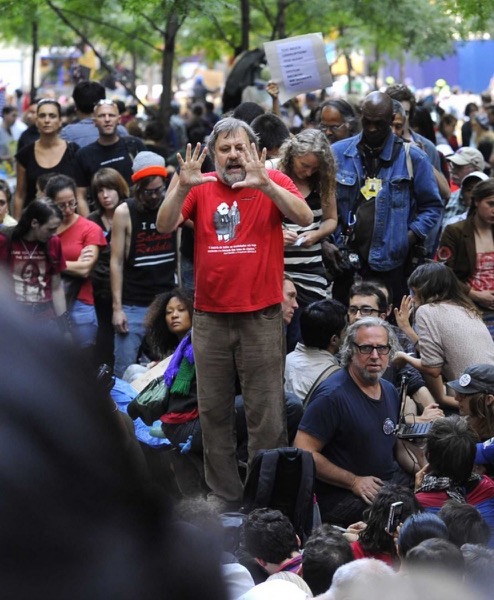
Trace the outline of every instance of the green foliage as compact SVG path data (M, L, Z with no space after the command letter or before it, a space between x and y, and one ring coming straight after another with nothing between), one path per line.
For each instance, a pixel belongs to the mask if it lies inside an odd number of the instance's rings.
M422 60L432 56L443 56L452 50L453 40L473 34L494 33L494 0L347 0L343 3L331 0L101 0L96 4L81 0L0 0L1 40L31 44L33 23L37 25L38 46L73 46L85 38L101 52L106 62L112 65L130 58L142 64L159 63L164 65L163 85L170 85L174 53L184 56L201 52L210 62L237 55L243 43L241 24L242 6L248 9L249 21L248 26L249 48L260 47L264 41L319 31L335 40L340 54L359 49L373 56L389 56L400 59L406 54Z

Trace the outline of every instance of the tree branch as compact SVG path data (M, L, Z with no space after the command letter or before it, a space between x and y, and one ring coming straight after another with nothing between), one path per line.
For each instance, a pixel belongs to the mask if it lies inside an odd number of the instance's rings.
M63 13L63 11L53 4L51 0L47 0L47 4L68 27L77 34L84 43L91 47L95 55L100 60L101 66L111 74L114 75L114 70L106 61L103 57L91 43L84 33L72 24ZM120 82L124 88L139 104L144 105L135 94L134 91L129 88L122 82Z
M217 30L224 42L233 50L237 49L236 48L235 44L229 39L224 30L221 26L218 20L215 15L210 15L213 24Z
M64 13L69 14L78 18L83 19L88 21L115 31L140 42L156 51L156 47L148 40L138 36L136 30L130 32L101 20L90 17L84 14L78 13L69 9L64 8L63 11Z

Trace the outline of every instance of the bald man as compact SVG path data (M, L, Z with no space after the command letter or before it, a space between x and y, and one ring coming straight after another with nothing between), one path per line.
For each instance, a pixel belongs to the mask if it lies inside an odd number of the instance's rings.
M395 298L399 299L407 290L406 285L407 269L415 247L423 245L429 233L434 232L443 212L443 205L433 173L431 164L424 152L413 143L406 149L402 139L393 134L391 126L393 119L393 106L391 98L387 94L372 91L364 100L362 107L362 133L333 144L332 149L338 165L337 180L337 199L340 227L338 245L354 255L352 259L353 269L346 278L336 278L333 295L343 301L347 298L348 287L355 271L366 277L374 276L390 284Z

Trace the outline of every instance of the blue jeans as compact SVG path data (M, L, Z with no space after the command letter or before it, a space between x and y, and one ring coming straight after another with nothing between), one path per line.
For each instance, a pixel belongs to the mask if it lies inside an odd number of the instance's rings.
M122 378L125 371L128 366L137 362L138 353L145 334L144 318L148 307L123 305L123 310L126 314L128 325L128 332L124 334L119 333L115 333L114 347L115 357L114 372L116 376Z
M95 344L98 329L98 322L94 305L89 305L76 299L70 311L70 317L72 321L72 335L75 343L78 347L85 348L92 346Z
M258 311L242 313L216 313L195 311L193 322L193 342L196 365L199 412L203 437L205 476L212 495L228 502L241 503L243 489L237 466L235 424L235 377L238 373L242 391L248 435L248 457L250 463L258 450L287 446L286 410L283 391L283 378L284 366L283 339L284 334L281 305L277 304Z

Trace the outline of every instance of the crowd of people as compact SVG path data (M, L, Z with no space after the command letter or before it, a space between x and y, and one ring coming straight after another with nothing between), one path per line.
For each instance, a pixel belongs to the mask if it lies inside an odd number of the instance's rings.
M146 589L145 578L161 558L168 574L175 569L169 544L189 534L196 561L208 535L216 541L197 574L186 582L175 572L171 597L185 598L195 586L214 598L359 598L351 582L406 587L418 572L442 568L452 581L468 582L473 597L490 597L494 551L494 183L494 102L470 106L460 133L457 116L443 114L435 129L426 126L431 115L406 86L394 84L356 102L310 94L310 107L295 130L285 121L276 83L268 85L272 111L248 100L221 117L204 98L195 103L187 124L174 109L168 128L151 116L141 134L137 125L122 127L120 107L97 82L79 82L72 93L79 121L62 126L62 107L50 97L32 103L33 122L18 142L15 190L0 179L0 255L7 336L0 363L12 372L3 409L25 445L35 436L42 453L36 480L49 469L51 481L39 503L48 505L50 492L63 504L58 478L69 477L64 455L87 473L73 488L91 497L90 485L104 494L94 507L86 503L84 517L97 510L105 559L84 563L76 553L83 597L108 597L110 588L127 585L107 575L96 593L86 580L106 569L120 569L134 547L148 568L126 572L129 590ZM307 539L300 539L286 514L269 505L243 516L238 544L226 546L220 515L242 512L245 484L258 453L290 446L311 457L315 471L315 497L322 522ZM93 427L85 449L65 443L57 448L58 473L50 462L49 421L66 409L79 440ZM39 393L46 428L37 425L35 405L21 432L13 416L16 393L24 393L26 406ZM42 515L16 494L16 507L5 501L4 515L14 515L24 506L33 512L24 528L40 526ZM89 553L94 544L82 518L75 530ZM35 464L12 441L11 451L18 454L20 468L33 469ZM69 543L61 533L52 555L60 560ZM168 585L161 575L148 589L158 593ZM77 507L64 507L64 518L78 520ZM16 360L40 379L26 381ZM141 500L135 527L127 521ZM112 549L111 528L118 528L117 549ZM176 556L177 566L188 561L184 548ZM88 473L91 456L101 472ZM48 580L39 583L55 599ZM116 477L97 482L114 468Z

